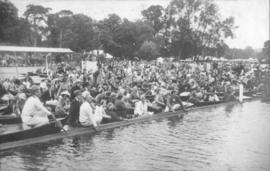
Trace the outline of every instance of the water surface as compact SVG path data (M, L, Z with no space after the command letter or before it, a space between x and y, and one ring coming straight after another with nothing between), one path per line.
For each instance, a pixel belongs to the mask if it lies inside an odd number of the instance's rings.
M241 104L230 104L194 112L191 112L182 119L177 118L163 119L155 121L150 121L102 132L94 135L85 135L48 142L9 150L1 153L1 171L8 170L92 170L199 170L227 170L244 171L248 170L253 171L255 170L270 171L270 103L263 103L259 101L254 101Z

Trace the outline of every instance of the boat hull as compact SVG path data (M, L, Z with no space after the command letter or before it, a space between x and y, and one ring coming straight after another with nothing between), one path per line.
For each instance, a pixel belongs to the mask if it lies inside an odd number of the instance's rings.
M13 124L22 123L22 121L20 117L15 116L3 115L4 116L0 116L0 124Z
M29 145L37 143L40 143L53 140L60 139L67 137L71 137L79 135L88 134L92 134L96 132L98 132L92 127L82 127L78 128L72 128L66 133L59 133L59 130L52 134L31 138L15 141L3 143L0 141L1 142L0 146L0 150L5 150L22 146ZM102 131L116 128L138 123L146 122L148 121L166 118L175 117L180 117L180 118L184 117L185 113L182 111L179 111L175 112L169 112L156 114L127 120L100 125L98 131ZM235 103L240 103L237 101L230 101L232 102L228 102L211 105L209 106L195 107L187 109L189 111L198 111L209 108L210 107L217 107L221 105ZM253 98L251 99L247 99L243 101L260 100L264 99L262 98Z
M10 125L4 126L0 129L2 129L2 131L0 135L0 143L6 143L26 139L43 136L45 135L58 133L62 130L60 128L56 127L56 126L55 122L49 122L51 123L42 126L31 128L30 127L26 128L25 128L26 126L22 124ZM4 129L13 129L18 130L13 132L11 131L10 131L6 133ZM64 119L58 119L64 124L66 120L66 118L62 118Z
M206 106L217 105L215 104L226 103L223 101L219 101L215 102L204 102L194 103L194 105L198 107Z

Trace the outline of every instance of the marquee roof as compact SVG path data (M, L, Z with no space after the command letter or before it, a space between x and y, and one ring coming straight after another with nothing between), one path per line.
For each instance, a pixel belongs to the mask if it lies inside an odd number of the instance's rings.
M0 53L1 51L4 52L36 52L43 53L41 52L52 53L73 53L73 51L68 48L56 48L40 47L32 47L16 46L0 46Z

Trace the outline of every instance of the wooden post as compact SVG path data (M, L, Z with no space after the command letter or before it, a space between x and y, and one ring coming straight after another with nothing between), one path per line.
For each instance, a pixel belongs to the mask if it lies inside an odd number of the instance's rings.
M264 96L266 97L270 97L270 81L265 81L264 88Z
M50 54L47 54L46 57L46 70L47 76L49 76L48 69L49 68L48 65L48 55Z
M243 94L244 88L242 82L239 84L239 100L242 104L243 100Z
M16 75L17 79L19 76L18 72L18 68L16 60L15 60L16 66ZM16 55L16 51L15 54L15 59L17 58Z

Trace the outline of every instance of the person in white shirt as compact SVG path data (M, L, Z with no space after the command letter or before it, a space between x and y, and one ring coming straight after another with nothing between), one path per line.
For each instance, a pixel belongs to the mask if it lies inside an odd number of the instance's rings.
M86 91L82 93L83 101L83 102L80 107L79 120L80 124L83 126L94 126L94 128L97 128L97 124L94 117L94 110L95 110L91 104L90 104L92 100L91 96L89 92Z
M98 126L99 124L100 126L101 121L102 123L103 118L109 118L110 120L111 116L107 115L104 108L105 108L106 104L107 103L102 100L100 104L98 104L95 106L94 119Z
M147 102L146 97L143 95L141 96L139 101L135 103L135 107L134 114L138 116L146 115L147 114L153 114L153 113L148 111L148 108L149 102Z
M30 91L32 95L27 99L22 110L21 118L22 118L23 123L24 123L29 126L40 126L49 123L48 115L52 115L52 113L45 108L41 102L39 98L41 95L40 89L39 87L34 85L30 90Z

